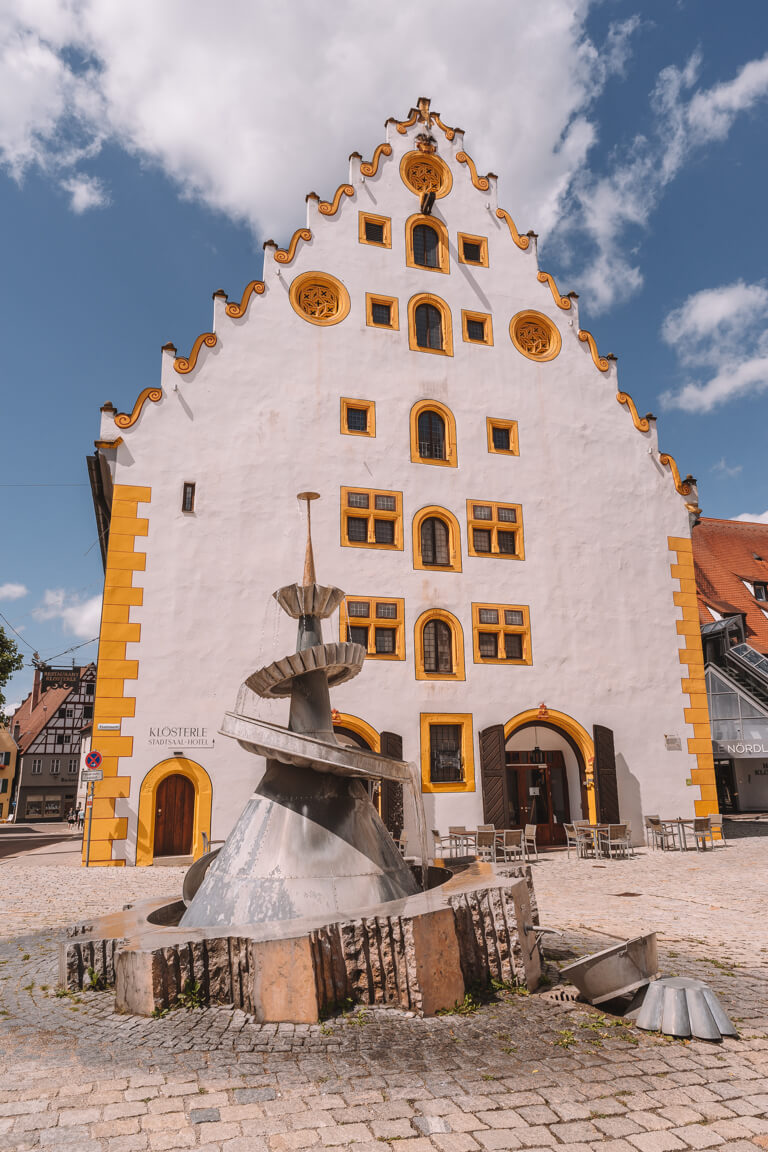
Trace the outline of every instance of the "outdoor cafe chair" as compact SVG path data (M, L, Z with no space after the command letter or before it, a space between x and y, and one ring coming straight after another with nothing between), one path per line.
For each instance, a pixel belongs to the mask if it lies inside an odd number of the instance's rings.
M450 835L461 835L466 833L466 829L465 826L449 826L448 830Z
M707 841L714 847L714 841L712 828L708 817L702 818L695 818L693 824L693 835L697 850L706 850Z
M625 824L625 834L623 843L624 845L624 851L626 856L634 857L635 855L632 839L631 824Z
M582 854L578 829L572 824L567 823L563 825L566 837L566 841L567 855L569 860L571 845L576 849L576 857L579 858Z
M577 854L582 858L587 858L591 855L596 855L596 836L594 831L588 821L575 824L575 828L578 848Z
M523 860L525 856L523 844L523 833L521 829L513 830L508 829L503 831L500 842L497 846L497 858L499 854L504 861L517 858Z
M450 847L451 841L451 836L442 836L438 830L432 829L433 848L434 858L443 858L446 854L446 849Z
M713 848L718 842L726 847L726 840L724 832L724 823L722 814L715 814L708 817L709 824L713 834L712 840ZM714 832L719 832L720 837L719 842L714 836Z
M626 855L626 825L609 824L602 828L598 829L598 849L610 858Z
M644 820L644 825L646 846L653 847L651 829L651 821L659 821L660 818L658 814L648 814Z
M476 842L477 855L480 860L495 862L496 858L496 836L495 829L491 826L490 830L486 827L479 826L477 831Z
M523 845L524 851L527 859L529 853L529 849L532 848L534 852L536 860L538 860L538 852L536 840L537 832L537 825L533 824L527 824L524 826Z
M659 847L663 850L675 847L677 837L675 830L669 821L663 822L657 817L646 817L646 825L650 838L651 848Z

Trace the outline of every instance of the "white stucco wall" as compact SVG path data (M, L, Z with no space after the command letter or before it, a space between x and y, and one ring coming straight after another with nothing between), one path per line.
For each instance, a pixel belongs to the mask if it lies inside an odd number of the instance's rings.
M642 810L691 814L698 789L685 787L696 757L665 750L664 734L679 734L683 750L694 729L685 723L678 636L667 537L689 537L689 513L659 457L654 427L641 435L617 399L616 368L600 373L578 335L578 311L557 308L547 283L538 283L535 244L521 252L496 214L495 186L480 192L454 154L464 143L435 129L439 155L451 166L454 189L433 208L450 235L450 274L405 267L404 223L420 206L398 174L402 155L414 147L415 125L404 137L389 127L392 156L382 158L377 176L361 180L358 160L351 161L352 196L329 218L308 201L312 241L299 244L293 263L280 267L266 250L263 296L253 296L243 319L227 318L224 299L214 300L215 349L202 348L196 369L184 377L173 370L173 354L162 355L162 401L148 404L115 453L114 482L152 487L151 503L138 508L149 520L146 572L135 573L145 599L130 615L142 625L141 642L128 645L127 658L140 660L135 717L123 720L123 733L134 737L133 757L120 761L120 775L132 775L130 798L117 801L117 814L130 817L125 859L134 860L139 786L149 769L173 751L149 743L150 726L205 727L216 741L209 749L173 744L205 767L213 781L213 838L225 836L264 767L216 731L248 673L294 648L295 626L270 598L273 590L300 577L305 535L296 493L310 488L323 496L312 507L318 579L359 595L405 598L406 661L368 661L361 676L331 693L335 708L403 736L405 758L418 761L420 712L473 714L476 792L424 796L428 826L473 825L483 818L477 732L544 702L591 730L596 722L614 730L623 816L640 828ZM404 551L340 546L340 487L401 491L404 510ZM530 606L533 660L530 667L473 664L471 604L478 601ZM431 605L451 611L463 625L466 680L457 682L414 679L414 622ZM522 504L526 560L468 556L466 499ZM412 564L411 521L420 508L432 503L451 510L461 525L462 573L416 571ZM410 462L409 412L425 397L442 401L455 414L459 460L456 469ZM349 317L331 328L301 320L288 301L290 281L308 269L331 273L344 283L352 300ZM444 357L409 350L406 304L418 292L437 293L453 311L454 356ZM535 363L518 353L509 336L510 318L528 307L546 314L562 334L562 350L550 363ZM376 401L376 438L339 434L341 396ZM383 293L399 300L399 332L365 327L365 292ZM487 416L519 421L519 457L488 453ZM358 243L358 214L362 209L392 218L391 250ZM461 341L461 308L493 314L492 348ZM488 236L489 268L476 268L457 262L457 232ZM195 514L180 512L183 481L196 483ZM262 716L285 722L288 704L261 703ZM112 440L119 431L106 412L100 435Z

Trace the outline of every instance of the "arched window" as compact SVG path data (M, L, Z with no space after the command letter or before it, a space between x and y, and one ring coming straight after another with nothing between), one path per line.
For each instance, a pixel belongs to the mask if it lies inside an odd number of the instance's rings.
M450 675L454 673L453 657L453 641L451 628L445 621L438 619L433 619L428 621L423 630L423 665L425 673Z
M435 229L428 224L418 224L413 229L412 238L414 263L420 266L434 268L439 267L439 238Z
M445 422L439 413L431 409L426 409L418 415L418 453L420 458L446 460L446 435Z
M445 521L435 516L424 518L421 525L421 558L424 565L444 567L450 567L449 529Z
M443 334L441 313L434 305L423 303L416 307L415 314L416 336L416 342L419 348L434 350L443 350Z
M433 679L465 680L463 634L460 622L453 614L441 609L429 609L415 623L415 675L418 680Z

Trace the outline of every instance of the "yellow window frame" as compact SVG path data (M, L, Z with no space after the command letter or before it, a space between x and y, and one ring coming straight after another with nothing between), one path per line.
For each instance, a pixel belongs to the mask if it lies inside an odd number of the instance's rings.
M359 242L365 244L381 248L391 248L391 218L377 215L367 212L359 212L358 216L359 220ZM367 240L365 233L365 225L366 221L383 226L383 233L384 239L380 241Z
M446 610L434 608L426 611L420 615L414 626L415 677L418 680L465 681L464 643L463 630L458 618ZM440 620L450 628L452 637L452 660L454 671L450 673L427 672L424 666L424 652L423 637L424 629L431 620Z
M420 713L420 738L422 793L457 792L475 792L473 718L472 714L458 714ZM461 749L464 777L460 782L439 783L431 781L431 754L430 731L432 725L455 725L461 726Z
M487 417L487 431L488 449L489 453L519 456L518 424L517 421ZM493 432L494 428L507 429L510 434L510 449L505 449L495 448L493 441Z
M462 572L460 537L460 528L458 520L453 514L445 508L440 506L426 506L417 512L413 519L412 525L413 547L413 562L415 570L450 572ZM424 520L433 516L437 517L447 522L449 530L449 551L450 563L446 566L425 564L422 559L421 536L421 527Z
M371 548L383 550L403 550L402 492L380 490L343 486L340 491L341 517L341 546ZM374 536L374 519L388 520L394 523L394 544L376 543ZM352 541L348 540L347 522L350 517L357 518L366 518L368 522L366 541ZM369 498L369 508L348 507L349 493L367 494ZM375 496L395 497L395 511L380 510L375 508Z
M467 500L467 546L469 556L484 558L494 558L524 560L524 549L522 507L518 504L478 499ZM491 552L480 552L475 549L473 532L474 528L491 530ZM514 531L516 548L514 553L499 552L497 534L499 530L504 531ZM491 519L481 519L474 516L473 505L491 506ZM516 510L516 518L514 522L498 520L498 512L500 508Z
M458 467L457 453L456 426L454 415L447 406L437 400L422 400L413 405L410 415L410 436L411 462L439 466ZM420 456L419 451L418 423L420 415L426 411L433 411L442 417L445 427L445 447L446 455L445 459L436 459Z
M383 660L405 660L404 598L380 596L376 597L350 595L341 602L339 620L339 635L341 643L347 641L347 627L364 626L368 628L368 639L367 658ZM391 653L378 653L375 649L375 630L377 626L395 629L395 651ZM347 601L364 602L368 604L368 613L366 617L348 615ZM397 616L388 618L377 618L376 613L377 604L395 604Z
M397 298L375 293L366 293L366 325L372 327L383 329L389 331L395 331L399 330L399 306ZM390 316L391 320L390 324L381 324L374 320L373 315L373 305L376 304L390 305Z
M453 356L453 337L452 320L450 308L442 298L430 293L420 293L415 295L408 301L409 349L419 352L444 356ZM443 331L443 347L439 349L425 348L418 345L416 336L415 315L416 308L423 303L431 304L441 312Z
M375 411L375 402L359 399L340 397L340 430L342 434L372 438L376 436ZM367 429L363 431L350 429L347 425L348 408L365 409L367 414Z
M407 267L427 272L449 274L450 270L449 239L447 227L443 222L434 216L417 213L408 218L405 225L405 241L406 263ZM416 262L414 254L413 241L414 228L421 224L429 226L438 234L438 266L430 267Z
M464 342L472 343L476 345L493 346L493 338L492 319L491 314L481 313L473 311L462 310L462 334ZM480 341L470 337L468 330L468 321L476 321L484 323L484 338Z
M458 233L457 238L457 245L459 262L476 267L489 267L488 250L488 242L487 237ZM470 243L479 245L481 250L481 256L479 261L469 260L464 256L463 247L464 240Z
M532 665L532 651L529 607L524 605L480 603L472 602L473 647L474 663L487 664ZM502 657L490 658L481 655L479 636L480 632L487 633L492 632L497 635L497 651L504 651L504 634L513 634L522 636L522 655L520 659ZM504 621L504 611L522 612L523 618L523 625L507 625ZM499 624L486 624L480 622L480 610L497 610Z

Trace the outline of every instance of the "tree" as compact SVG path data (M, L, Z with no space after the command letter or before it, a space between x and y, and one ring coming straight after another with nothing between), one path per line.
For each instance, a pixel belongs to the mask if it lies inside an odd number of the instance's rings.
M2 627L0 627L0 714L4 710L6 702L3 689L13 673L20 670L23 666L23 658L15 642L7 636Z

